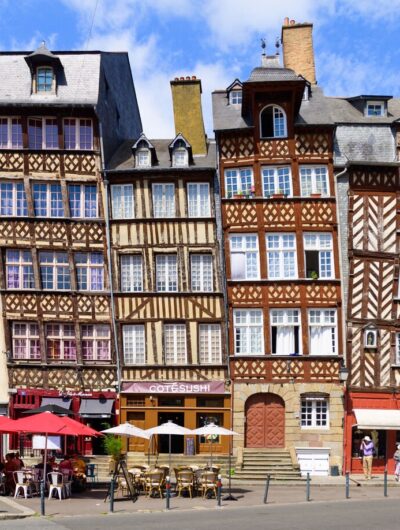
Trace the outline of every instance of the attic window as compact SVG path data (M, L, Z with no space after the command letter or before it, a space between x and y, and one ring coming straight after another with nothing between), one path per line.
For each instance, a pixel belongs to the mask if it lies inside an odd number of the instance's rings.
M54 72L53 68L47 66L45 67L38 67L36 74L36 92L50 92L53 90Z
M147 147L142 147L136 150L136 166L141 168L146 167L150 167L151 165L150 160L151 162L150 151Z
M232 105L238 105L242 104L242 90L232 90L229 94L229 103Z
M188 166L188 153L187 149L184 144L184 142L180 140L180 141L176 142L175 145L173 152L173 166L176 167L184 167Z
M370 117L380 116L384 116L385 114L384 102L382 101L367 101L366 110L366 115Z
M282 108L278 106L274 105L269 105L263 109L260 115L260 122L261 138L281 138L287 136L287 131L286 116Z

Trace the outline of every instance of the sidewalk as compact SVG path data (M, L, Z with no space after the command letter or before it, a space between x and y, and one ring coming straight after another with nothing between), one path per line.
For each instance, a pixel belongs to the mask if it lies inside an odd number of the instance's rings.
M56 499L46 499L46 516L84 516L109 514L109 501L104 502L106 490L89 490L72 498L60 501ZM318 477L314 477L311 482L310 497L312 502L327 501L345 501L345 477ZM257 485L233 485L232 492L237 499L237 502L222 500L222 508L227 510L237 507L247 507L263 505L265 483ZM306 502L306 484L282 485L271 482L268 495L268 505L281 505ZM150 498L141 495L135 503L128 499L117 497L114 506L114 513L140 513L165 511L166 507L166 499ZM360 486L350 480L350 497L348 501L357 500L385 499L383 487L383 479L377 477L370 481L366 481L357 475L352 477ZM204 499L200 497L188 498L179 498L172 496L170 503L171 510L200 510L218 509L216 499ZM40 512L40 500L37 496L33 498L12 500L11 503L21 509L28 508L31 514ZM391 479L388 485L388 498L400 500L400 484ZM224 481L223 498L227 492L227 483Z

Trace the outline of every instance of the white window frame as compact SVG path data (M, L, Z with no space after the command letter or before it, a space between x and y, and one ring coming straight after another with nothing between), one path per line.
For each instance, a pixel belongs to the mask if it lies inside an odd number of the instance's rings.
M337 324L338 318L336 309L330 308L323 309L319 308L310 308L308 311L308 331L309 355L324 356L337 356L339 347L338 340L338 328ZM317 341L317 345L313 347L312 336L312 329L316 328L326 328L330 329L330 346L332 351L326 351L320 344L321 340ZM332 323L332 316L334 321ZM312 351L314 347L315 351Z
M229 93L229 103L232 105L241 105L242 103L242 97L243 93L242 89L232 89Z
M27 125L28 129L28 144L30 144L29 139L29 128L31 120L41 122L42 124L42 129L41 147L28 147L31 149L54 150L58 150L59 148L58 140L59 136L58 125L58 121L56 117L49 116L43 117L29 116ZM46 132L47 134L46 125L48 120L52 120L56 123L57 133L57 142L55 148L54 146L48 147L47 144L47 137Z
M230 234L229 239L230 246L231 280L256 280L260 279L260 264L259 249L258 234L249 234ZM233 274L234 266L234 256L244 255L244 264L245 272L244 277L235 275ZM249 275L249 271L251 263L249 263L249 254L256 254L256 265L257 269L255 273ZM256 245L252 248L248 248L246 238L250 238L248 237L255 238ZM238 241L242 239L240 248L234 241Z
M97 292L104 291L105 285L105 270L104 255L99 252L76 252L74 255L74 263L76 271L77 287L78 291L93 292ZM101 271L101 289L92 289L92 276L95 270L97 271ZM86 278L87 288L83 289L79 284L79 278L78 269L86 270ZM77 262L77 255L87 256L85 262ZM101 256L103 260L102 262L92 261L92 257L96 255Z
M151 167L151 156L150 149L146 147L141 147L136 149L135 156L135 163L137 168L147 168Z
M261 111L259 116L260 136L263 139L272 138L270 139L281 138L287 138L287 116L283 108L278 105L274 104L270 104L265 106ZM262 114L268 107L272 107L273 131L273 136L262 136ZM277 112L281 112L283 119L283 134L278 134L276 130L278 126L275 120L280 119L276 116Z
M17 116L0 116L0 120L7 120L7 145L0 145L0 149L19 149L23 148L23 141L22 122L22 118ZM20 142L14 144L12 140L12 130L13 120L17 120L21 128L20 130L21 134L19 138Z
M173 162L173 167L188 167L188 150L186 147L180 146L178 147L174 147L172 156Z
M192 253L190 257L191 285L191 290L195 292L214 292L213 265L213 257L211 253ZM198 283L195 275L195 271L198 276ZM199 269L197 274L196 269L197 265ZM207 270L208 265L210 265L209 269ZM196 265L195 261L199 261Z
M199 362L201 364L222 364L221 324L211 323L213 324L200 323L198 328L199 338L198 342ZM213 336L215 332L217 336Z
M175 192L175 183L153 183L152 188L153 218L176 218ZM173 190L173 194L166 194L167 189ZM159 202L158 191L156 190L160 190L160 204Z
M93 150L94 137L93 122L92 118L81 118L72 116L67 118L64 118L63 123L63 132L65 136L65 124L66 120L75 120L75 147L67 147L64 138L64 147L63 145L64 150L79 150L88 151ZM90 122L91 126L91 147L82 147L81 144L80 129L81 121L86 121Z
M35 289L35 280L34 275L32 255L31 250L19 249L7 248L5 257L6 273L6 289L12 290L15 289L31 290ZM9 270L10 267L18 267L18 287L9 287L8 283L10 271ZM30 273L26 276L30 279L29 283L31 284L30 288L24 285L24 268L30 268ZM13 261L10 257L10 252L18 252L18 260ZM30 261L24 261L24 254L29 254L30 258Z
M95 183L91 184L76 184L69 182L68 185L68 201L70 209L71 218L77 219L78 218L93 219L98 218L99 206L99 197L97 185ZM95 215L89 217L84 214L86 213L85 192L86 188L90 186L91 187L95 187L96 191L96 208ZM80 188L80 192L79 207L80 213L78 216L72 215L72 210L71 206L70 187L72 186Z
M49 323L45 325L45 329L46 337L45 335L46 347L46 357L48 361L55 362L61 361L72 362L77 362L77 341L74 324L68 323L63 324L57 323ZM49 355L48 346L48 340L60 341L60 354L58 358L54 358ZM66 357L66 342L72 342L73 340L75 343L75 358L70 358ZM49 326L59 326L59 335L51 335L49 332ZM66 326L72 329L74 333L71 335L65 333Z
M261 170L262 177L263 193L263 197L269 197L274 194L278 194L283 193L287 197L293 197L293 187L291 167L289 166L263 166ZM274 189L272 193L268 193L266 184L267 172L273 172L272 176L274 185ZM285 176L281 173L288 171L289 190L286 186L282 187L280 180L284 181Z
M109 325L101 324L85 324L81 326L82 359L85 362L107 362L111 361L111 334ZM91 359L85 357L84 348L84 341L90 342L89 341L93 342L93 356ZM100 342L107 342L107 357L103 359L100 355ZM85 334L86 328L90 327L94 328L93 329L93 335ZM100 332L101 329L107 330L107 334L103 336Z
M187 364L187 334L186 325L181 323L172 323L170 324L164 324L164 361L166 365L176 365ZM171 352L167 350L167 343L169 339L168 334L172 331L172 350ZM184 350L178 353L178 347L180 344L184 344ZM183 337L179 337L179 333L183 333ZM182 361L181 357L185 358Z
M123 349L124 365L146 365L146 343L145 328L144 324L122 325L123 345Z
M61 185L60 181L49 182L35 181L32 184L32 198L34 211L36 217L53 218L65 218L66 214L64 206L63 193L63 189ZM45 208L46 212L44 216L39 213L36 213L35 198L35 191L34 189L35 185L46 186L46 204ZM53 215L52 209L52 186L58 186L59 190L60 196L59 202L57 202L57 210L63 210L62 211L62 215Z
M178 261L176 253L168 253L164 254L156 254L156 292L178 292L179 288L178 281ZM163 279L161 276L161 266L164 270ZM170 258L174 258L174 262Z
M267 256L268 278L276 280L285 279L297 279L298 277L297 249L296 234L292 233L266 233L266 248ZM271 274L272 268L271 264L272 262L272 256L277 254L279 273L280 274L276 275ZM285 254L289 254L294 255L290 258L293 262L293 274L287 274L288 269ZM270 246L271 243L270 238L278 239L278 246ZM289 237L293 242L293 246L288 246Z
M23 181L12 181L0 180L0 217L24 217L28 215L28 211L27 200L25 189ZM7 199L6 196L2 196L7 192L1 188L2 185L11 186L11 199ZM2 213L3 209L7 209L11 207L11 214L7 213ZM20 194L21 196L21 191L22 189L22 201L20 196L18 199L18 194ZM6 203L7 207L3 208L3 203ZM21 189L17 189L18 185ZM21 206L21 202L23 202L22 208ZM18 213L18 211L22 212L24 213Z
M302 344L301 321L301 314L300 309L270 309L270 318L271 352L272 355L296 355L294 354L302 355ZM295 352L287 352L281 351L273 352L273 344L272 329L273 327L280 328L278 327L287 328L293 328L293 334L295 334L294 328L297 328L298 340L298 347L299 351Z
M55 84L55 72L53 67L46 65L41 65L43 66L38 66L35 73L36 77L35 82L36 93L46 95L50 94L54 92ZM51 79L51 85L50 90L39 90L39 71L42 70L47 70L51 71L52 76Z
M397 332L396 335L396 342L395 363L396 365L400 365L400 332Z
M318 252L318 264L319 270L317 271L318 275L318 279L331 279L335 277L335 267L333 251L333 237L331 232L304 232L303 236L304 254L305 275L308 279L307 272L307 266L306 251L313 251ZM328 268L326 264L324 264L324 260L328 260L329 255L330 274L324 273L322 274L324 268ZM307 240L310 236L315 237L315 243L308 242ZM329 241L329 246L322 244L322 238Z
M191 182L187 184L187 192L188 214L189 217L210 217L211 213L210 200L210 186L208 182ZM206 187L207 191L207 198L202 205L202 198L201 189Z
M111 195L112 213L113 219L131 219L135 218L135 210L134 191L133 184L112 184L111 187ZM119 198L117 193L120 188L121 192Z
M34 322L22 322L18 321L12 323L12 355L14 360L20 360L41 361L41 350L40 337L39 324ZM22 341L25 343L24 347L24 355L16 355L16 350L17 348L16 341ZM17 326L25 326L25 333L16 333ZM36 351L34 356L31 355L31 351ZM31 344L32 340L36 343L37 347L33 344Z
M302 430L329 430L330 426L330 422L329 399L323 396L303 395L300 400L300 426ZM311 425L304 425L303 421L304 422L308 421L308 418L303 416L310 414L311 412ZM325 404L325 411L318 411L318 404ZM323 425L318 425L317 422L322 421L322 417L325 413L326 417ZM305 407L310 408L310 411L304 409ZM321 418L318 420L318 416Z
M234 339L234 356L262 356L265 354L264 335L263 321L264 321L262 309L233 309ZM260 351L250 351L251 347L252 330L257 328L260 335L258 339L260 342ZM244 348L242 347L238 348L238 343L236 333L239 327L245 331L244 340ZM257 316L261 320L256 322L252 322L252 317ZM243 316L244 318L243 322L238 321L238 316Z
M384 101L371 101L371 100L366 102L365 113L366 117L381 117L385 116L385 106ZM374 108L374 112L370 113L370 108L372 107ZM380 111L378 115L375 111L376 111L379 107Z
M300 178L301 196L308 197L312 194L321 194L322 197L328 197L330 194L329 177L328 166L302 165L299 167ZM325 170L325 186L326 190L325 193L322 189L318 189L318 172L321 172L321 170ZM310 175L303 174L303 170L305 172L310 172ZM307 182L307 185L304 181L305 179L310 180L310 183ZM308 193L308 189L310 190Z
M231 198L235 195L249 195L254 189L254 174L252 168L248 167L244 167L240 168L233 168L225 169L224 177L225 179L225 195L227 198ZM250 186L248 185L250 180Z
M68 255L65 251L44 250L39 252L39 270L41 282L42 289L45 291L71 291L71 278L69 262ZM52 273L53 283L52 287L44 287L44 279L42 273L42 268L52 269ZM68 277L69 281L69 287L65 288L59 287L58 282L58 269L60 268L64 271L63 278ZM41 258L45 254L52 254L52 262L42 261ZM58 255L66 256L67 257L66 261L58 261Z
M143 292L143 257L139 254L120 254L120 268L121 288L121 292Z

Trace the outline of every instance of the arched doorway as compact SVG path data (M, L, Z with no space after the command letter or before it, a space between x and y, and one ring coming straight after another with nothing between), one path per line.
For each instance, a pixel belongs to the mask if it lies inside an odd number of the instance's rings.
M280 448L285 446L285 404L281 397L275 394L267 393L260 393L249 397L246 403L246 448Z

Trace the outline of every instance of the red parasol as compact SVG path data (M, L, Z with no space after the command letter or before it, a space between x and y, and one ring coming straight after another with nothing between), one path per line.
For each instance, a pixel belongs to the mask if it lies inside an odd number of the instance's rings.
M0 416L0 432L9 432L9 429L12 428L15 423L15 420L12 419L4 416Z
M103 436L103 434L86 425L75 420L67 416L63 416L63 421L69 426L76 429L78 432L79 430L79 435L86 436ZM0 427L1 429L1 424Z

